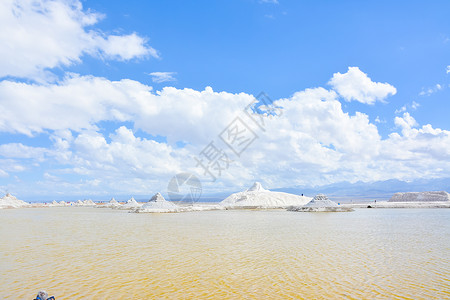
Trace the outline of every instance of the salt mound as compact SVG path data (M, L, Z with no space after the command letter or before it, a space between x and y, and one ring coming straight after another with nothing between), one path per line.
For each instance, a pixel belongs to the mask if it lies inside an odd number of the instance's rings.
M450 201L450 194L444 191L432 191L428 192L412 192L400 193L396 193L390 198L388 202L433 202Z
M98 205L95 207L100 208L115 208L121 206L121 204L115 200L114 196L109 202L104 204Z
M84 200L83 203L85 206L96 206L95 202L94 202L90 199L86 200Z
M338 207L338 204L330 200L329 200L327 196L323 194L318 194L308 203L303 207Z
M179 211L179 207L173 203L168 201L159 193L157 193L146 203L140 208L135 212L155 212L159 213L166 212L175 212Z
M51 206L60 206L60 204L55 200L54 199L50 205Z
M247 188L247 192L258 191L268 191L263 188L261 183L259 182L255 182L252 187L251 186L248 190Z
M116 207L121 205L120 203L116 201L114 197L108 202L109 203L105 205L108 207Z
M18 199L14 196L13 196L9 193L8 193L2 198L0 198L0 209L9 208L15 208L28 207L31 205L23 201Z
M58 207L65 206L70 205L64 201L62 201L58 202L54 200L49 206Z
M142 206L133 198L135 197L131 197L125 204L117 207L119 209L134 209L139 208Z
M283 208L291 206L299 206L308 203L311 199L310 197L302 196L280 192L274 192L264 189L259 182L255 182L252 187L243 192L234 193L225 199L220 203L223 206L230 208L236 207L237 208Z
M329 200L327 196L323 194L318 194L309 202L305 205L300 207L301 206L297 206L289 207L288 210L291 211L316 212L334 212L353 211L353 209L348 207L341 207L336 203L330 200Z
M76 206L96 206L95 202L94 202L90 199L82 201L81 200L77 200L74 204Z

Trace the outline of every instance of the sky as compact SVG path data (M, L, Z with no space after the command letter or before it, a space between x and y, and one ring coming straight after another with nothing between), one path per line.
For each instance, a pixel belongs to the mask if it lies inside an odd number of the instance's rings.
M3 0L0 5L0 189L25 200L127 197L140 195L145 197L161 191L166 196L169 181L179 173L193 174L201 181L204 195L245 189L258 180L267 188L326 185L341 182L373 182L394 179L407 181L450 178L450 25L448 1L304 1L267 0L179 1Z

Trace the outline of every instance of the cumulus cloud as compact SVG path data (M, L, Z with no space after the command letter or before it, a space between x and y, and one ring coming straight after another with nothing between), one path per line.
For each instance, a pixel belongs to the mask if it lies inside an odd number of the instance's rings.
M357 67L349 67L347 73L342 74L338 72L334 74L329 83L346 101L356 101L367 104L373 104L377 101L383 101L390 95L396 95L396 88L388 83L373 82L368 76Z
M100 50L109 58L121 60L128 60L132 59L136 57L145 57L146 55L150 55L156 58L159 56L156 50L150 47L146 46L146 39L137 35L136 33L131 33L133 34L120 36L116 35L110 35L103 39L98 40Z
M57 67L66 66L81 62L81 58L84 54L104 57L110 59L128 60L134 58L149 56L157 57L156 51L146 44L146 40L135 33L127 35L108 35L92 27L104 16L100 14L84 10L80 1L76 0L22 0L18 1L12 0L5 0L0 2L0 39L2 43L0 50L0 77L8 76L30 78L41 81L51 75L46 74L46 70Z
M97 122L104 121L124 122L129 121L133 122L136 129L140 129L150 134L166 136L171 144L180 141L189 141L195 144L204 143L213 136L217 135L230 121L238 111L254 100L253 96L244 93L236 94L223 92L217 93L208 87L203 91L166 87L156 93L152 93L152 88L139 82L131 80L110 81L104 78L89 76L79 76L73 75L55 84L39 85L5 81L0 82L0 108L3 113L3 117L0 121L0 130L13 133L21 133L30 136L50 130L71 130L79 132L83 130L97 130Z
M176 81L174 75L176 75L176 72L153 72L148 74L152 77L152 81L156 83L161 83L165 82Z
M403 132L409 132L412 127L416 127L418 124L414 118L408 113L407 112L403 114L403 117L395 117L394 122L397 126L401 127Z
M208 87L201 91L168 87L155 91L150 87L139 82L127 79L116 81L90 76L72 75L51 84L35 84L4 81L0 83L0 108L4 113L0 123L0 131L26 134L32 136L38 133L48 134L53 145L48 148L34 147L15 143L0 146L0 169L8 173L25 170L23 160L32 159L38 163L43 159L52 161L55 168L47 171L40 185L49 190L58 179L58 188L83 193L89 191L107 194L111 191L133 192L158 191L165 188L170 177L181 171L198 171L194 158L211 141L228 153L233 162L214 185L205 183L210 189L233 188L258 178L275 186L313 185L344 181L400 179L447 176L450 169L450 132L428 125L420 126L413 116L405 112L393 120L397 128L388 138L382 138L375 123L371 123L368 115L358 112L351 114L344 112L337 92L319 87L296 92L292 97L276 100L274 105L282 109L283 114L266 116L264 132L242 111L246 106L256 100L252 94L217 92ZM254 143L238 158L217 137L237 115L259 135ZM168 143L154 141L143 133L167 138ZM111 121L112 133L101 130L104 121ZM68 182L63 179L66 174L77 175L80 180ZM178 141L187 143L182 147L176 146Z

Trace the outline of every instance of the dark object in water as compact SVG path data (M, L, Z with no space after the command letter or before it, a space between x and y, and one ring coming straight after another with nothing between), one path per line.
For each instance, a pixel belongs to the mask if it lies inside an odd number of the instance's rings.
M372 206L370 205L368 205L367 208L372 208Z
M43 291L39 291L35 299L33 300L55 300L54 296L48 297L48 296L47 292Z

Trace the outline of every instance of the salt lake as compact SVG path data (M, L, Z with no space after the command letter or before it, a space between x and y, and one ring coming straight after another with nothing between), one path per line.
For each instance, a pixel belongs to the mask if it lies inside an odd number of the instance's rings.
M0 299L32 299L40 288L59 299L193 299L450 299L450 209L357 209L353 212L333 213L303 213L280 210L237 210L155 214L137 214L119 210L84 207L50 207L0 210Z

